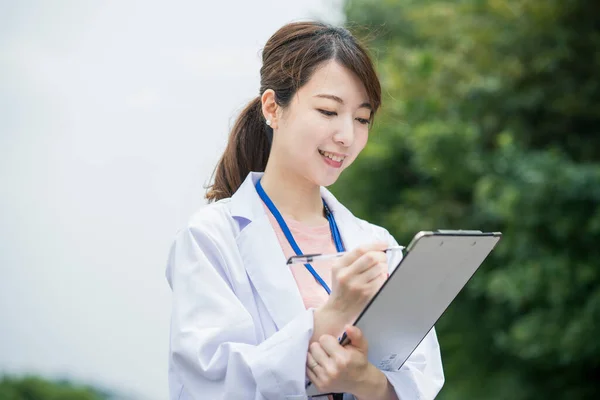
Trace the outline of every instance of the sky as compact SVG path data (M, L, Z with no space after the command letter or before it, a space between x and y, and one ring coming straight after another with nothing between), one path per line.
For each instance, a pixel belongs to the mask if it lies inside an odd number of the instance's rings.
M167 399L167 366L171 296L164 274L168 250L177 230L183 227L195 210L204 206L204 188L226 143L228 132L241 108L259 93L260 50L270 36L286 22L314 18L340 24L339 0L179 1L170 2L59 0L55 1L0 1L0 371L16 374L33 373L56 378L68 378L118 391L136 399Z

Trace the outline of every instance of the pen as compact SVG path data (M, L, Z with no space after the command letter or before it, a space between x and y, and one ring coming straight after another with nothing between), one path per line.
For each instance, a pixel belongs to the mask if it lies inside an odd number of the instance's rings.
M315 261L319 261L324 260L337 258L342 256L348 252L338 252L340 253L322 254L310 254L293 256L288 259L286 264L288 265L302 263L302 264L311 263ZM406 248L403 246L395 246L387 248L382 251L386 253L396 251L401 251Z

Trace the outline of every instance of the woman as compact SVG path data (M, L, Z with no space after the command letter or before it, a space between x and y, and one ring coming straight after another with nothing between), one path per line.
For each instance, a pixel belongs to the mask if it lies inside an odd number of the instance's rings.
M170 253L167 275L173 294L169 375L171 399L306 399L305 383L309 380L331 398L342 398L415 400L435 398L444 381L438 343L433 329L399 371L383 372L367 361L368 344L358 329L351 324L390 273L383 248L397 244L386 230L356 218L326 190L355 159L367 143L369 127L380 104L380 84L368 55L347 30L313 22L298 22L285 25L270 38L263 50L260 94L242 112L234 126L225 151L215 171L215 180L206 197L213 202L194 214L186 229L179 231ZM285 266L287 257L295 254L345 251L349 252L331 264ZM341 347L336 339L345 331L353 344Z

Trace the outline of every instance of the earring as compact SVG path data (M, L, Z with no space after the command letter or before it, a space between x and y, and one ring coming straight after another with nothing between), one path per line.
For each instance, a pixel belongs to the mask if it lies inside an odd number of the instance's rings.
M271 121L270 120L266 120L266 123L269 127L271 125Z

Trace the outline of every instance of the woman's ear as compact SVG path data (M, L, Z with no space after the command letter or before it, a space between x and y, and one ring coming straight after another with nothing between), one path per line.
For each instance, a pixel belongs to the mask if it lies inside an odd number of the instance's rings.
M268 89L263 92L261 97L262 111L263 115L267 121L270 121L271 128L276 129L277 127L279 112L278 112L280 107L277 104L275 100L275 93L272 89Z

